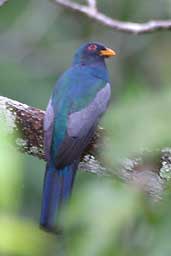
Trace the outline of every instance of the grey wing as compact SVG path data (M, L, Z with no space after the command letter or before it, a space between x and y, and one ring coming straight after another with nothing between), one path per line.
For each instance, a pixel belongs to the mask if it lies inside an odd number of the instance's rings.
M104 113L108 105L110 97L110 84L108 83L105 87L98 92L95 98L92 103L91 103L85 108L77 112L71 113L68 117L67 129L67 133L63 142L59 149L56 159L56 167L61 168L64 166L72 163L73 161L78 159L90 141L95 131L98 121L103 113Z
M78 161L79 160L81 155L88 144L89 144L92 137L95 131L96 125L94 125L88 132L88 133L81 137L73 137L66 135L64 140L62 144L59 149L59 151L56 157L56 167L57 169L61 169L68 165L72 164L74 161Z
M108 82L105 87L98 92L92 103L90 103L87 107L80 111L70 114L68 119L68 123L67 127L68 135L72 137L80 137L85 135L93 125L101 116L106 110L107 107L109 102L111 92L110 85Z
M54 111L52 106L52 102L50 98L45 114L44 119L44 143L45 157L47 161L50 159L50 151L52 139L53 130L54 118L55 114L54 116Z

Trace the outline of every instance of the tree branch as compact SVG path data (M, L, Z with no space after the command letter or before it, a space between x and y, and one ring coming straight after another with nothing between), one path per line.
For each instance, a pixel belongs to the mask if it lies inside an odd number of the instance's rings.
M87 0L87 2L90 8L96 10L96 0Z
M98 127L97 131L90 144L86 149L82 157L79 167L80 170L101 175L116 176L127 182L136 184L151 195L156 199L160 198L164 187L164 180L170 178L171 174L171 149L169 148L163 149L162 152L159 152L159 156L154 159L154 155L152 152L150 157L148 151L148 157L141 156L137 159L126 159L121 165L118 171L115 172L106 170L95 157L97 154L97 150L101 143L101 139L104 135L104 131L102 128ZM7 134L16 134L14 143L20 151L45 160L44 156L43 141L43 123L44 111L34 108L22 103L0 96L0 121L5 120L7 124L7 128L6 130Z
M37 157L45 160L43 145L43 125L44 111L38 109L8 98L0 96L0 120L5 120L7 124L7 134L16 134L16 138L14 142L17 147L20 151ZM97 139L102 136L103 130L102 128L98 127L97 131L92 140L90 144L86 149L82 157L85 164L82 163L81 166L83 168L85 167L90 169L89 172L95 172L92 170L93 164L96 170L99 166L95 166L99 163L95 161L93 156L98 146ZM92 167L89 166L89 160L92 164ZM100 169L99 170L99 174L101 174Z
M68 9L85 15L97 22L101 23L101 24L111 28L114 30L119 31L136 34L140 34L153 32L159 30L170 30L171 28L171 20L152 20L144 23L126 22L121 21L114 19L111 18L98 11L96 5L96 1L94 0L87 0L88 4L86 7L86 5L82 5L68 0L54 0L56 4L57 4Z

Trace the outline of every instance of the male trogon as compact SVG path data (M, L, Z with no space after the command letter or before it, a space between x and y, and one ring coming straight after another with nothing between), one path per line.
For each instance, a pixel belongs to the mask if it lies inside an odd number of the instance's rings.
M105 58L116 55L114 51L106 47L102 44L94 42L90 42L82 45L76 52L71 65L58 80L54 88L47 107L44 120L44 139L45 153L47 162L44 180L40 225L47 229L53 228L55 220L55 216L63 204L70 196L77 169L81 155L93 136L99 120L104 112L105 112L109 102L111 92L108 71L105 62Z

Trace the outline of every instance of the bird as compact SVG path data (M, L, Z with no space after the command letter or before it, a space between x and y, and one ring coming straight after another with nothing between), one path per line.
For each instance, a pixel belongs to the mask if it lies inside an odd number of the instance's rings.
M56 218L63 206L70 198L76 173L81 156L86 147L89 143L95 131L100 118L106 110L109 104L111 92L109 74L105 62L105 58L115 56L116 52L100 43L94 42L88 42L80 46L76 51L71 65L59 78L53 89L45 114L44 121L44 141L45 157L47 162L46 166L42 196L41 212L40 217L40 226L46 230L50 230L54 228Z

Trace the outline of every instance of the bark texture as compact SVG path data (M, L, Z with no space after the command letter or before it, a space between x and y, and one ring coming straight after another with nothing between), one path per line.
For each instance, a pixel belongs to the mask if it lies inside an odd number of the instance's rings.
M102 128L98 127L95 135L83 154L79 167L80 170L96 174L97 175L104 175L112 177L116 177L116 176L129 183L136 184L141 189L149 193L153 198L157 199L161 198L162 192L164 188L165 181L170 179L171 175L171 148L165 148L159 151L155 158L153 152L142 155L135 159L126 159L121 164L119 169L114 171L106 170L94 156L98 156L97 151L101 144L101 140L104 135L104 131ZM5 120L7 124L7 134L16 133L14 144L20 151L45 160L44 156L43 141L43 123L44 111L10 99L0 96L0 120Z

